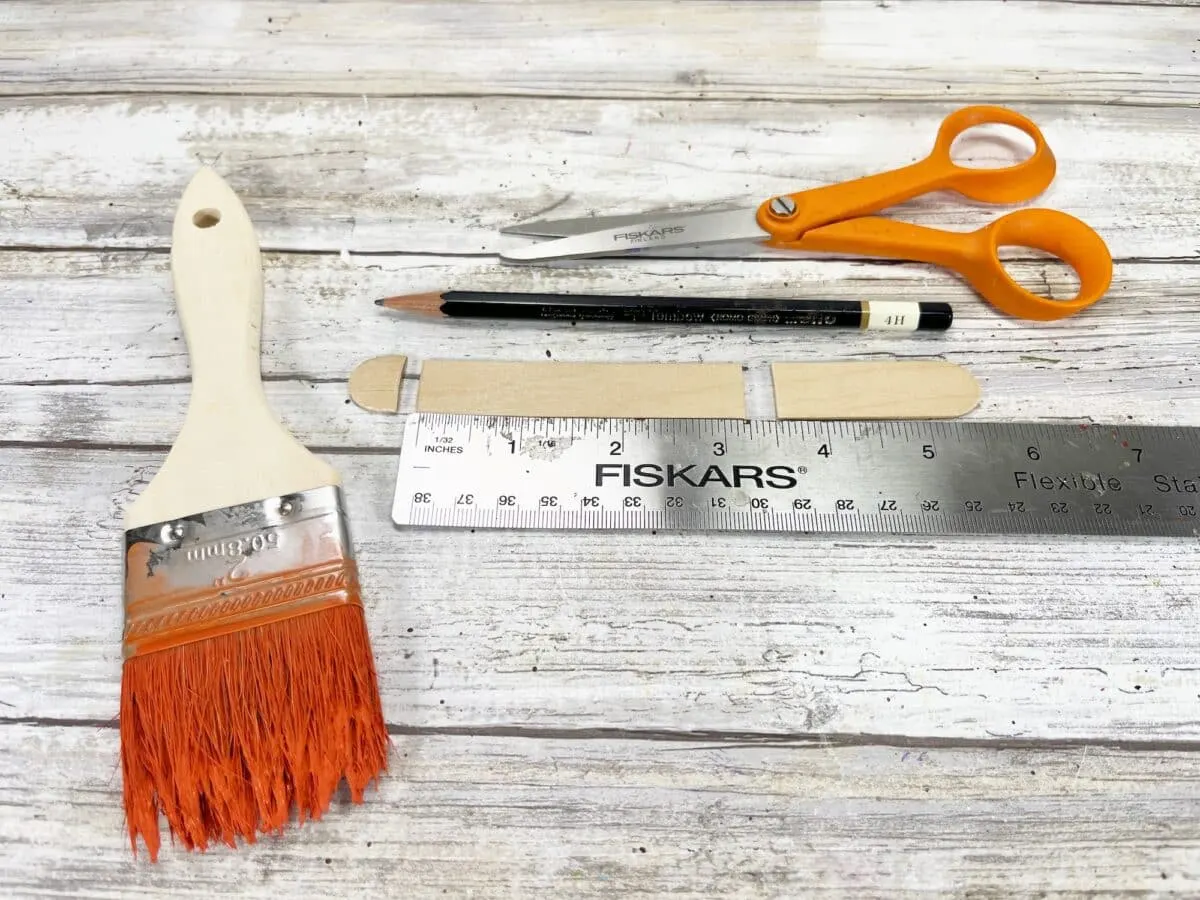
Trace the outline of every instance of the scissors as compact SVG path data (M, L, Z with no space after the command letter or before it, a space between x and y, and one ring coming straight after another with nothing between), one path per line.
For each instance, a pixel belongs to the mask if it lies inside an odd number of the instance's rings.
M931 191L952 190L974 201L999 204L1026 201L1041 193L1056 175L1056 159L1036 125L1026 117L1002 106L974 105L951 112L942 122L928 157L898 169L770 198L757 206L729 210L544 220L502 228L500 233L557 238L501 252L501 261L512 262L606 256L649 249L756 240L778 249L890 257L933 264L959 273L983 299L1012 316L1043 321L1060 319L1088 307L1102 297L1111 283L1112 259L1104 240L1083 222L1057 209L1029 208L1008 213L973 232L944 231L870 214ZM950 153L954 140L967 129L984 124L1004 124L1021 130L1035 142L1033 154L1021 163L999 168L969 168L953 163ZM1018 285L1007 273L998 253L1001 246L1018 246L1044 251L1073 267L1080 281L1076 297L1063 300L1039 296Z

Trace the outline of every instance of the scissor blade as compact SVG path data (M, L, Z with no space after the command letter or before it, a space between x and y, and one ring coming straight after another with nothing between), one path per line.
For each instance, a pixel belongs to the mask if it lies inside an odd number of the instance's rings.
M643 212L634 214L595 216L586 216L569 218L533 220L500 228L498 233L540 237L566 237L638 223L644 223L658 214ZM674 218L688 218L729 210L727 209L709 209L689 210L663 210L660 216Z
M742 209L700 214L639 219L626 224L504 251L500 255L501 260L516 261L577 258L641 250L738 241L763 240L771 236L756 223L756 209Z

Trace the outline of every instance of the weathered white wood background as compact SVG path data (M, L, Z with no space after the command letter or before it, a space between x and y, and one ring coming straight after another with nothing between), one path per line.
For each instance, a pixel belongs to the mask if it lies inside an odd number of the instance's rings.
M771 414L761 370L771 360L933 354L971 366L985 386L976 418L1200 424L1196 345L1200 332L1200 11L1194 3L836 2L160 3L116 1L0 4L0 713L0 891L9 896L532 896L1015 897L1200 895L1200 552L1192 542L1071 539L921 539L398 532L387 519L400 421L349 405L344 380L362 358L395 351L417 358L404 397L411 399L423 357L734 360L750 365L755 414ZM115 721L119 684L121 509L155 470L182 420L189 370L169 288L169 232L177 199L198 163L212 163L241 195L259 230L267 271L263 372L284 422L343 469L395 753L393 769L367 803L251 847L192 855L167 848L157 866L131 859L123 829ZM925 155L942 115L974 101L1010 104L1037 120L1060 159L1060 176L1039 203L1070 211L1103 232L1118 263L1110 297L1075 319L1040 325L1001 318L949 274L915 265L728 255L512 269L496 265L497 227L551 208L560 216L744 200L892 167ZM455 327L403 323L371 305L377 295L454 286L548 287L948 299L956 304L956 329L934 339L752 332ZM911 220L966 229L997 213L935 196L901 209ZM1069 290L1070 277L1037 258L1014 258L1010 268L1024 281Z

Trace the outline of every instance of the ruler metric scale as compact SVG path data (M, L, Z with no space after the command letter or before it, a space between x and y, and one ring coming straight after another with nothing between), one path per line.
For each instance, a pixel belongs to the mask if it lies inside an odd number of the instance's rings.
M722 419L594 419L415 413L407 418L391 515L397 525L423 527L925 534L1076 534L1195 537L1200 531L1200 428L962 421L793 421Z

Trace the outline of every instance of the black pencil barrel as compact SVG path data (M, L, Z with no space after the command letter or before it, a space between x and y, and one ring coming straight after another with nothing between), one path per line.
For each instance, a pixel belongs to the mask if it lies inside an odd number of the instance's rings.
M820 327L896 330L946 330L953 320L952 308L947 303L878 301L873 304L867 301L672 297L651 297L628 295L579 295L459 291L443 292L441 310L446 317L555 321L671 324L750 325L790 327Z

